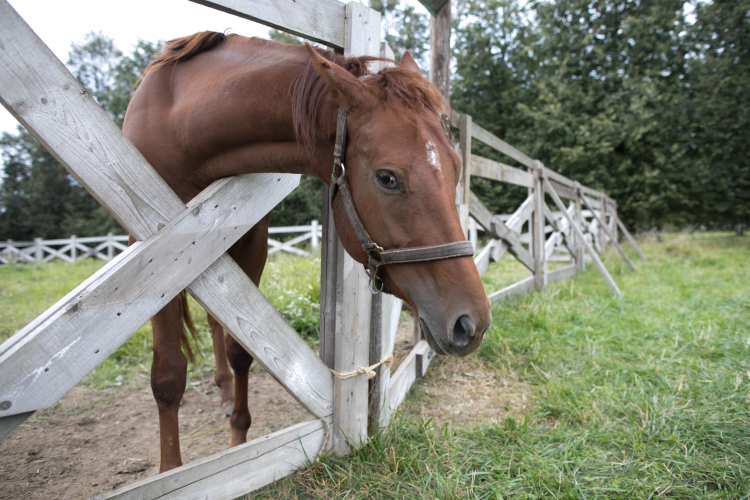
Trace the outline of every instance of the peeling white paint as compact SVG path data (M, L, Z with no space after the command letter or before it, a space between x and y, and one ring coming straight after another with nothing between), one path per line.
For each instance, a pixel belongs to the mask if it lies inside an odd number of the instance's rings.
M426 145L427 160L429 164L433 166L434 169L440 172L442 177L441 165L436 144L431 141L429 141Z

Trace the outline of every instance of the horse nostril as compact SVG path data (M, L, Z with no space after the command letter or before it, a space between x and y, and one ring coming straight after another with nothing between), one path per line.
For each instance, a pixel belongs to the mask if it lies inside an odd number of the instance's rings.
M453 329L452 343L458 347L462 347L466 346L473 335L474 331L474 326L472 321L467 315L463 315L457 320Z

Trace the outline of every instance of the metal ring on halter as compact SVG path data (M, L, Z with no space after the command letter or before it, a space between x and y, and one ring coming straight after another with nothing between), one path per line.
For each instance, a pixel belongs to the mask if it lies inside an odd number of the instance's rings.
M373 280L368 281L368 285L367 286L370 292L374 295L376 295L382 292L384 288L384 284L382 280L376 278L376 280L380 281L380 289L376 290L373 289L372 284Z
M374 295L381 293L385 289L384 283L381 279L377 277L377 269L373 274L367 266L363 266L365 273L370 279L367 286L370 292ZM380 283L380 289L373 289L373 283L377 281L381 282Z

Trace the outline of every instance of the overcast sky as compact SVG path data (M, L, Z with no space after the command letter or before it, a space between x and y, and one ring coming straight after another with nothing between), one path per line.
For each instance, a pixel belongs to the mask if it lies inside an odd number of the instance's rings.
M91 31L100 31L114 39L118 48L127 54L139 38L150 41L167 40L206 30L223 32L228 29L241 35L267 37L268 31L267 27L184 0L8 0L13 7L62 62L66 62L71 42L82 42L85 34ZM17 121L0 105L0 132L16 130ZM408 2L416 4L414 0Z

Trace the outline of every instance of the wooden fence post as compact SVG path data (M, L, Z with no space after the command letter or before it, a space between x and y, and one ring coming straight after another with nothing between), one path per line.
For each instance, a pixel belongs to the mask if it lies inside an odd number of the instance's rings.
M319 244L318 231L319 223L316 219L311 222L311 247L313 251L317 251Z
M468 221L470 210L470 200L471 196L470 183L472 132L472 116L467 114L462 114L459 121L460 136L461 170L456 196L457 209L459 214L459 219L465 236L468 236Z
M574 248L577 274L586 269L585 268L585 261L584 244L576 231L571 228L571 232L575 243ZM574 202L574 215L573 222L579 229L583 227L582 224L583 219L582 214L580 184L577 180L574 184L575 197Z
M546 287L545 272L545 232L543 171L544 167L540 161L534 160L534 211L532 215L532 242L531 246L533 250L534 262L534 284L535 288L542 289Z
M610 222L611 232L615 241L619 241L619 237L618 228L616 223L617 213L618 206L616 200L610 200L612 205L612 210L610 216Z
M333 279L327 278L327 313L331 312L330 302L335 300L335 318L333 328L327 323L325 355L328 359L332 347L333 369L341 373L356 371L360 367L368 366L370 357L370 338L372 297L367 288L368 280L361 268L344 250L336 238L337 256L327 256L328 265L335 263L336 273L335 290L330 289ZM368 380L364 374L346 379L334 377L334 404L332 438L332 449L339 454L347 454L351 446L358 448L367 441L369 409L368 404ZM344 53L347 57L364 55L379 56L381 15L376 11L354 1L346 5L346 15ZM329 343L331 332L334 338L333 347ZM329 245L327 253L331 253L333 245ZM333 226L329 220L329 234Z
M605 197L600 197L600 222L599 233L601 238L602 244L602 252L605 251L609 242L608 234L606 225L607 223L607 205Z
M430 40L431 54L430 77L431 81L435 84L438 89L446 98L450 103L450 71L451 51L450 46L451 24L451 2L443 2L443 5L436 9L434 16L430 16Z
M71 235L70 242L71 240L71 251L70 249L71 261L73 263L75 263L77 259L77 254L76 237L75 235Z
M42 239L40 238L35 238L34 240L35 252L35 262L39 263L43 263L43 258Z
M472 244L475 252L477 251L478 245L478 232L477 223L474 218L469 218L469 240Z
M107 256L109 261L111 261L114 256L114 238L112 233L108 231L107 238Z

